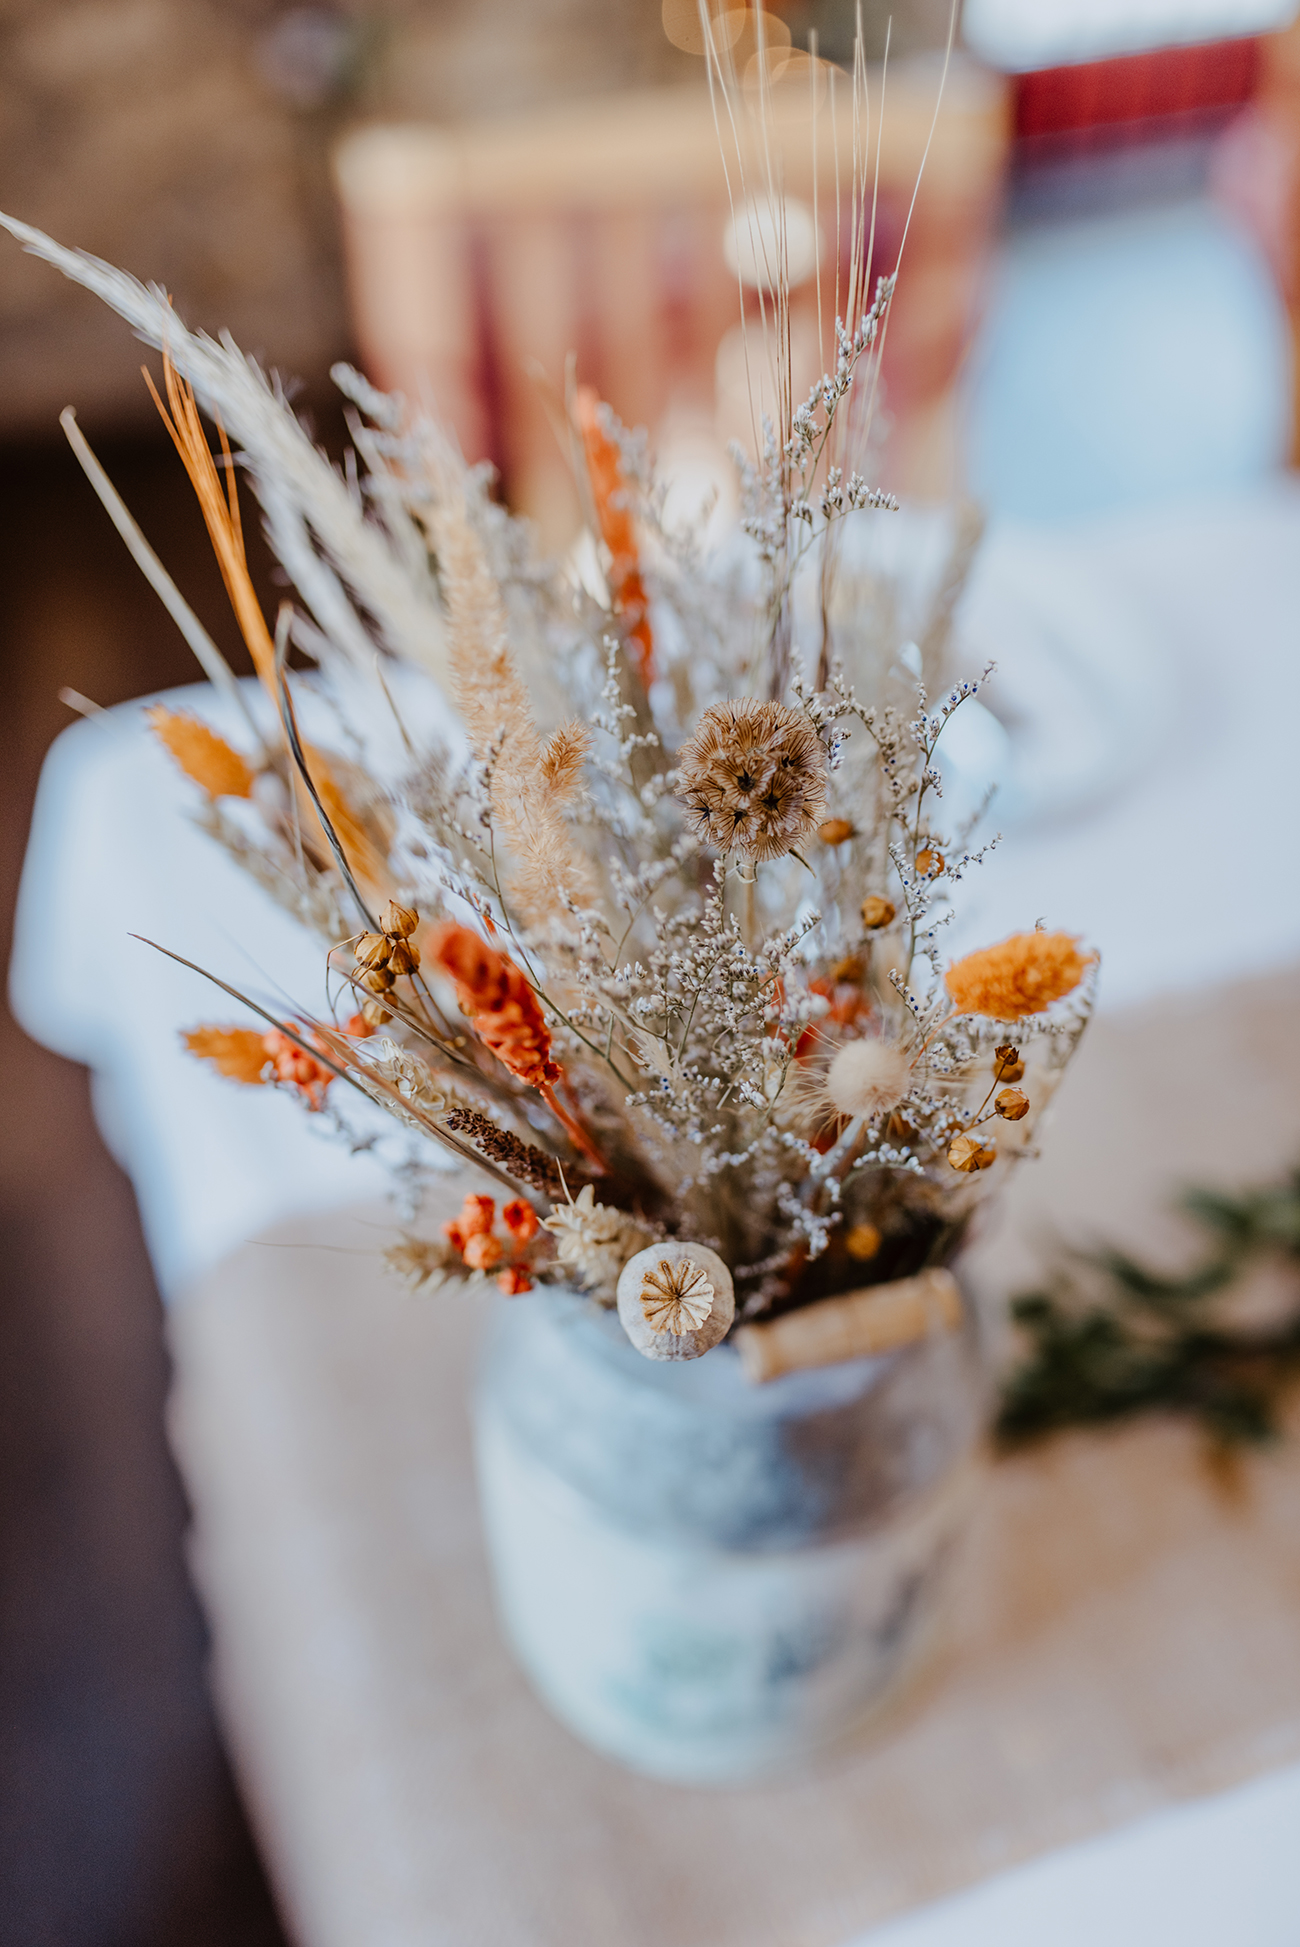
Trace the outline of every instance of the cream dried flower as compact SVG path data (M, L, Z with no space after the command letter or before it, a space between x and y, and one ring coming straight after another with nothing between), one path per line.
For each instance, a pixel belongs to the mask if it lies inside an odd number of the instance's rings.
M827 755L814 726L805 716L776 701L729 700L706 710L678 756L679 794L699 835L723 852L737 851L750 860L767 860L787 855L814 833L826 814Z
M827 1055L818 1054L795 1065L786 1097L792 1110L822 1126L833 1124L837 1119L870 1121L899 1106L911 1086L913 1057L906 1047L892 1039L870 1035L842 1043Z
M423 1061L388 1036L360 1042L351 1049L352 1058L362 1067L393 1090L410 1112L395 1111L408 1126L419 1129L425 1127L419 1115L439 1115L464 1102L459 1092L441 1076L436 1078Z
M846 1043L837 1050L826 1072L823 1085L826 1101L840 1116L869 1118L895 1108L908 1090L911 1072L911 1055L902 1045L883 1038L867 1037Z
M557 1237L557 1257L582 1285L607 1304L612 1304L619 1275L626 1262L647 1244L649 1235L641 1225L621 1211L595 1203L593 1185L587 1184L569 1204L555 1206L542 1224Z
M645 1270L640 1284L639 1300L644 1318L653 1331L680 1334L698 1329L708 1317L713 1305L715 1289L703 1266L686 1257L674 1263L666 1258Z

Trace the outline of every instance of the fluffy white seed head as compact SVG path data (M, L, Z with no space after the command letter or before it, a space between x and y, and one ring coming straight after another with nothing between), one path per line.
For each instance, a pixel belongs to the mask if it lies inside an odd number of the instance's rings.
M847 1118L872 1118L895 1107L907 1090L911 1064L906 1051L898 1043L876 1038L864 1038L846 1043L835 1053L825 1077L825 1097L838 1113Z

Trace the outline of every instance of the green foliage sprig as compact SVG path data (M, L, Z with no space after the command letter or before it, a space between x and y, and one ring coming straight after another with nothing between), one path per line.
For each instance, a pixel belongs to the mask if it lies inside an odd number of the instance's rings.
M1164 1277L1115 1249L1085 1257L1058 1273L1048 1289L1022 1296L1013 1303L1013 1315L1029 1345L1028 1358L1011 1374L1004 1388L996 1430L1003 1447L1020 1445L1066 1427L1116 1421L1159 1410L1193 1417L1220 1446L1259 1444L1277 1437L1281 1395L1300 1368L1300 1172L1298 1167L1285 1183L1233 1197L1201 1189L1190 1191L1180 1203L1206 1236L1202 1255L1184 1277ZM1279 1262L1296 1276L1295 1307L1268 1329L1235 1328L1218 1314L1247 1270L1267 1261Z

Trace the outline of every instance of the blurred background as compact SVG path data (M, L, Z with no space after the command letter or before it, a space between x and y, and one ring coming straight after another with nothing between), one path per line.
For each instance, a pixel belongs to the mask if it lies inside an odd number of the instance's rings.
M578 514L550 418L568 352L629 424L644 424L689 493L726 485L725 445L736 426L736 286L693 5L671 0L392 0L291 8L268 0L5 0L0 9L0 208L168 287L186 321L231 334L289 380L327 448L341 450L343 427L328 368L352 358L379 383L430 398L554 547L570 538ZM1296 449L1293 362L1300 294L1300 35L1290 0L967 0L940 124L915 211L888 374L887 483L921 499L970 494L1003 523L1052 526L1250 494L1289 467ZM250 1947L282 1937L205 1697L203 1625L184 1572L184 1500L166 1451L161 1316L129 1186L95 1133L85 1072L35 1047L4 1017L0 1156L4 1233L0 1437L0 1942L67 1947ZM113 315L5 241L0 248L0 495L6 697L0 904L8 927L41 756L68 719L62 685L105 705L192 678L188 652L133 570L57 432L58 412L71 403L132 510L233 664L246 667L203 533L139 376L140 350ZM873 61L889 47L893 78L882 153L881 260L892 262L929 122L949 18L945 0L870 1L863 24ZM740 65L762 63L797 126L822 85L808 55L851 62L853 0L771 0L762 24L742 5L718 14ZM817 182L787 179L808 236L825 217L837 141L822 112ZM817 255L806 250L796 305L816 355ZM747 305L758 302L758 272L740 263ZM834 260L822 258L823 308L833 299ZM276 597L268 562L257 556L264 597Z

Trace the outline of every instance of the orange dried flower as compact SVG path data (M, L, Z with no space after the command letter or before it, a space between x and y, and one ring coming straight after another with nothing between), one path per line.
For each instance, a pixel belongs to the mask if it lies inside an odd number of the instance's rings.
M517 1244L525 1245L535 1236L539 1228L539 1219L531 1204L521 1199L516 1199L504 1205L501 1214L502 1222Z
M198 718L155 705L145 713L150 727L188 777L200 785L212 799L223 796L249 797L255 776L242 756Z
M466 1195L458 1221L462 1233L466 1238L491 1233L495 1220L495 1200L487 1195Z
M642 682L648 686L653 679L653 643L648 617L647 593L641 573L632 512L628 504L628 487L618 446L601 424L599 395L591 387L577 387L575 403L578 426L582 438L597 521L610 557L610 587L616 611L626 619L628 641L637 661Z
M525 1294L533 1289L533 1281L527 1266L515 1265L507 1268L497 1275L496 1283L505 1295L511 1297Z
M470 929L448 920L430 930L424 944L425 956L454 982L461 1011L493 1054L517 1077L537 1089L548 1088L560 1078L561 1070L551 1057L551 1039L536 996L520 970Z
M917 872L924 876L932 876L942 872L945 867L945 860L943 855L935 849L925 848L917 853L915 863Z
M454 1251L458 1254L463 1254L466 1239L459 1223L454 1220L447 1220L440 1226L443 1234Z
M474 1270L487 1271L499 1262L503 1254L503 1244L489 1232L480 1232L466 1238L462 1252L464 1262Z
M1030 1106L1029 1099L1023 1091L1017 1088L1005 1088L998 1092L994 1101L995 1112L999 1117L1011 1121L1020 1120L1028 1114Z
M204 1025L183 1034L182 1039L189 1052L198 1058L210 1062L223 1077L248 1085L261 1083L268 1056L263 1044L264 1038L257 1030Z
M280 1030L271 1030L261 1037L265 1060L270 1059L276 1080L297 1087L306 1098L309 1109L316 1112L323 1108L325 1091L334 1078L331 1070L305 1051Z
M854 1260L867 1261L878 1254L883 1237L877 1226L867 1221L861 1221L851 1226L844 1238L846 1250Z
M855 828L850 820L843 818L830 818L818 827L818 837L824 844L834 847L848 841L855 833Z
M1040 1012L1075 989L1096 956L1079 952L1077 936L1036 931L1013 936L992 947L975 951L951 965L944 980L957 1012L1010 1022Z

